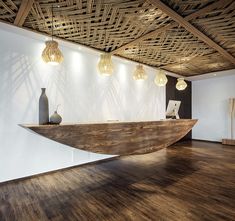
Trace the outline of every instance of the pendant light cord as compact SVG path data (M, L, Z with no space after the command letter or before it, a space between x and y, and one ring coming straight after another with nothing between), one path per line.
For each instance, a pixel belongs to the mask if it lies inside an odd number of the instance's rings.
M52 31L51 29L52 33L51 32L52 35L52 40L53 42L54 29L54 16L53 3L52 5L52 9L51 7L52 13Z
M182 76L182 55L180 55L180 73ZM181 36L180 31L181 26L179 23L178 28L177 35L180 36Z
M182 74L182 57L180 55L180 66L181 76Z
M104 48L105 53L106 51L106 45L107 35L106 31L107 32L106 28L104 28L105 33L103 34L105 34L104 39L104 44L105 42Z
M162 59L162 52L161 51L163 47L165 38L166 36L166 32L164 32L163 35L163 41L161 43L160 58L160 65L159 69L161 69Z
M140 64L140 51L141 53L140 48L140 42L139 45L139 51L138 52L139 58L138 59Z

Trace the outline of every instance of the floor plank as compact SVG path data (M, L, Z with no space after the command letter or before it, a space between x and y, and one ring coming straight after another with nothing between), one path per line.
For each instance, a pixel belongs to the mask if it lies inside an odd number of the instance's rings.
M143 155L123 157L100 163L70 169L1 185L0 190L0 221L23 221L50 220L57 221L61 220L98 221L114 220L127 221L143 221L147 220L178 221L196 221L235 220L235 151L234 147L214 143L194 141L179 143L169 148L154 153Z

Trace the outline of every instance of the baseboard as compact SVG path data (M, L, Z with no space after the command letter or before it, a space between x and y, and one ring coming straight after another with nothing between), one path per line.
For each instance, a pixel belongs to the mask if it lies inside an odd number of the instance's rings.
M85 163L84 164L76 165L68 167L55 170L50 171L37 174L23 177L15 179L5 181L1 182L0 181L0 186L4 185L9 184L20 182L28 179L35 178L40 176L52 174L58 172L69 170L75 168L81 167L85 167L87 166L96 164L101 163L108 161L114 160L120 157L121 156L116 156L112 157L104 159L94 161Z
M235 146L235 139L222 139L222 144L225 145Z
M219 141L213 141L200 139L192 139L192 141L198 141L203 142L216 143L220 143L221 145L221 142Z

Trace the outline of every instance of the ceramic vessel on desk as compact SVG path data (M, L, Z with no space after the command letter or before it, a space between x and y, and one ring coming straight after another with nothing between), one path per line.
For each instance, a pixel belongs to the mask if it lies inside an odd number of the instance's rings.
M41 88L41 94L39 100L39 125L41 125L48 124L49 122L49 110L48 99L46 95L46 88Z
M53 124L60 124L62 121L62 117L57 113L58 109L58 107L61 105L58 105L56 110L52 116L50 118L50 123Z

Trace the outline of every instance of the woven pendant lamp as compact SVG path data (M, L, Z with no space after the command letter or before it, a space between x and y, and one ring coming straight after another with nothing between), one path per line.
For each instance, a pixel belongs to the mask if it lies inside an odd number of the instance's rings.
M51 28L52 34L51 33L52 40L47 41L45 42L46 46L42 53L42 58L44 62L49 64L56 65L57 65L63 62L64 58L63 55L58 46L58 42L54 40L53 39L53 31L54 27L53 20L54 15L53 14L53 5L52 7L52 24Z
M168 80L166 76L166 75L165 71L159 68L159 69L156 74L154 81L156 85L160 87L164 87L167 84ZM164 32L161 37L161 49L162 49L166 38L166 34ZM159 52L160 54L160 67L162 63L162 58L163 56L161 51Z
M100 55L100 59L98 63L98 69L100 74L104 76L108 76L112 75L113 71L113 65L111 57L112 56L108 53L104 53Z
M43 61L49 64L56 65L57 65L62 62L63 62L63 58L64 59L62 54L58 47L58 42L54 41L55 40L45 41L46 46L42 53L42 57Z
M177 80L176 89L180 91L185 90L187 86L187 84L184 79L185 78L178 78Z
M164 71L163 70L159 70L158 73L157 73L154 81L156 85L162 87L166 85L168 81L168 80Z
M133 79L136 80L146 80L148 76L144 68L144 66L139 63L139 64L136 65L136 68L133 73ZM139 62L140 60L140 44L139 46L138 54L139 58Z
M111 54L105 52L100 55L100 59L97 66L99 73L103 76L108 76L112 75L114 68L111 56ZM104 44L106 47L106 27L104 31L105 32L104 35Z
M147 74L144 69L143 65L139 64L136 66L136 68L133 74L133 79L136 80L143 80L147 79Z
M176 85L176 89L180 91L185 90L187 88L187 84L184 79L185 78L178 78L177 81ZM182 74L182 62L180 57L180 64L181 76Z

